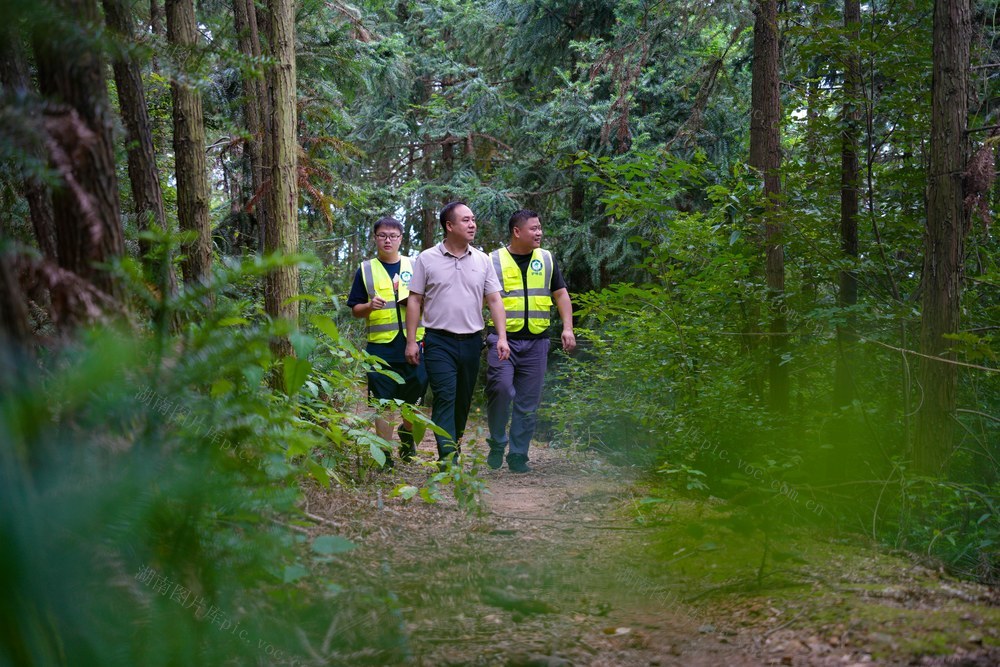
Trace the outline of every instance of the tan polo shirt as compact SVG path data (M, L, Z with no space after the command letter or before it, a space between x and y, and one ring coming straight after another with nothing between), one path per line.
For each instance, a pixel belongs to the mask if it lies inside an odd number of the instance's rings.
M485 295L500 292L500 286L488 255L470 246L463 256L455 256L446 249L442 242L434 247L421 252L413 263L409 291L423 296L422 324L428 328L445 330L457 334L476 333L484 328L483 305Z

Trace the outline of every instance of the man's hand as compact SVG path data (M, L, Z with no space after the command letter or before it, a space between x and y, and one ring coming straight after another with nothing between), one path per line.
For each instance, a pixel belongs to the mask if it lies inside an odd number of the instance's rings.
M568 290L564 288L560 288L552 293L553 300L555 301L563 326L561 338L563 349L567 352L571 352L576 346L576 342L575 335L573 331L573 320L572 305Z
M497 343L497 350L498 360L503 361L509 359L510 351L506 335L506 313L499 292L494 292L486 295L486 302L489 309L498 338Z
M420 344L416 340L416 333L420 319L423 296L412 291L406 302L406 337L407 341L405 349L405 357L407 362L411 365L419 365L420 361Z
M496 345L498 360L503 361L509 359L510 353L510 349L506 337L502 338L498 338Z
M373 311L382 309L386 305L386 301L382 298L376 294L369 302L370 308Z
M405 350L405 357L407 362L412 365L419 365L420 359L420 350L419 343L411 340L407 342Z
M573 351L576 346L576 340L574 332L571 328L567 328L562 331L561 339L562 341L563 350L568 353Z

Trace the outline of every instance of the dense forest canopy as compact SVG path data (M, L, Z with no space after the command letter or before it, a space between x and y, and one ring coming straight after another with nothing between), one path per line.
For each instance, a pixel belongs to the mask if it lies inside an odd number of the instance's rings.
M354 271L372 253L371 224L385 214L404 222L403 254L414 254L440 241L438 210L452 199L465 200L478 217L477 245L488 251L506 242L508 215L523 207L538 211L573 298L581 350L552 362L543 425L553 443L591 447L647 468L662 484L695 495L734 499L758 525L813 525L862 532L885 544L933 556L961 576L995 583L999 575L1000 408L996 337L1000 322L1000 252L991 214L998 204L994 162L1000 129L997 5L993 1L614 2L599 0L383 1L297 0L5 0L0 6L0 553L7 600L0 607L3 664L47 664L60 654L93 656L93 664L139 664L97 645L124 645L151 664L174 651L216 663L182 606L146 603L128 582L142 566L201 587L195 593L225 609L252 608L262 629L274 619L320 634L313 612L344 587L323 559L353 547L336 537L307 546L293 529L303 485L358 484L391 445L371 433L358 386L377 361L363 353L362 330L343 305ZM431 502L445 483L470 508L482 487L473 474L419 490ZM106 627L100 613L124 604L145 615L139 629ZM168 649L156 639L157 623L169 623L184 640ZM45 580L61 559L72 560L61 589ZM293 585L302 578L325 583L307 591ZM405 407L423 429L430 420Z

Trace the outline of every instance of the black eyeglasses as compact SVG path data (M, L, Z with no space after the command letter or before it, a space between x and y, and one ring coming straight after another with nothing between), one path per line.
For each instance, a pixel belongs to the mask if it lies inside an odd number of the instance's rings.
M382 240L388 240L386 239L395 240L401 238L401 234L393 234L379 233L375 235L377 239Z

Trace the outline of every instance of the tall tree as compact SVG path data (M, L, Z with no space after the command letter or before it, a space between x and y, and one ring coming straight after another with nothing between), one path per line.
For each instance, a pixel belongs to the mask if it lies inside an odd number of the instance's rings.
M944 360L922 358L920 372L922 397L913 459L918 471L928 474L938 474L952 450L954 431L951 421L956 404L957 366L946 361L951 358L945 336L959 331L961 284L968 219L963 182L968 154L966 134L970 47L972 36L970 0L936 0L934 5L930 156L927 195L927 219L924 237L924 258L922 276L922 307L920 345L923 354Z
M116 301L120 299L121 289L113 274L99 265L124 254L124 242L119 210L119 196L112 138L112 117L106 91L105 66L94 37L100 20L96 0L57 0L53 5L63 13L53 25L36 26L34 39L40 91L56 104L43 119L50 162L64 182L52 195L58 259L60 266L76 274Z
M194 240L184 245L184 257L182 267L185 283L192 284L206 281L210 275L212 254L205 135L201 95L197 88L185 80L184 69L196 56L198 35L193 0L166 0L165 7L168 40L176 56L175 65L177 69L171 83L174 134L173 139L177 188L178 227L183 231L193 231L196 235Z
M113 68L121 113L127 136L127 165L132 194L133 209L140 229L148 229L150 222L165 230L167 226L162 193L154 151L151 128L140 66L129 47L134 39L133 19L125 0L103 0L106 21L110 29L119 35L123 42L113 63ZM140 248L145 262L154 262L148 266L148 273L157 277L161 290L168 294L176 293L176 280L169 250L167 256L159 259L148 258L149 242L140 238Z
M424 192L422 199L421 216L422 220L421 243L421 248L425 250L434 246L439 220L434 200L430 192ZM434 165L430 153L430 146L426 144L421 147L423 158L422 170L427 183L434 179Z
M51 197L49 190L35 174L25 174L22 184L22 190L29 206L29 214L40 251L45 258L53 261L57 260L56 242ZM30 84L20 37L17 31L9 27L4 30L0 29L0 80L5 94L17 97L26 97Z
M264 236L264 253L280 252L285 254L296 253L298 248L297 138L295 36L294 0L270 0L267 24L271 59L266 78L272 122L269 133L264 138L269 143L270 171L269 205ZM265 275L265 311L273 318L287 319L296 327L298 318L298 303L292 298L298 294L298 267L285 265ZM293 355L292 345L286 336L272 342L273 351L278 358Z
M860 124L861 69L859 45L861 16L859 0L845 0L843 14L845 33L849 45L844 58L843 102L841 120L841 182L840 235L843 261L853 263L857 260L859 252L858 229L859 198L858 194L860 175L859 169L858 146L860 139ZM853 389L850 347L854 341L853 317L849 317L845 325L837 326L837 336L839 352L836 363L834 390L834 405L838 407L849 405L854 395ZM839 277L838 306L848 308L856 304L858 286L856 274L852 267L841 269Z
M163 22L163 9L161 0L149 0L149 32L154 40L161 40L165 36ZM154 72L160 73L159 61L155 51L151 58L151 65Z
M781 189L779 170L781 163L780 128L779 47L776 0L758 0L755 6L751 95L750 164L762 173L764 198L764 228L763 241L766 255L765 276L771 308L769 376L771 407L777 411L786 411L789 401L789 381L788 366L782 358L787 346L787 324L783 306L785 284L784 267L784 249L781 241L782 227L779 216Z
M161 6L160 0L150 0L149 7L150 30L153 35L161 37L163 36L163 10Z
M269 116L268 98L265 94L263 81L257 75L245 74L242 81L244 118L248 137L244 145L244 161L249 173L251 193L245 205L248 214L255 215L258 229L262 227L267 217L267 197L263 196L265 185L268 176L265 172L262 154L262 143L267 136L264 131L264 118ZM260 63L262 53L257 21L257 15L253 0L232 0L235 27L240 51L247 60L256 63Z
M18 367L17 360L10 358L13 350L31 350L31 332L27 306L18 280L14 254L8 251L6 244L0 242L0 372L3 377L0 381L0 389L13 390L14 386L4 386L10 383Z

